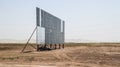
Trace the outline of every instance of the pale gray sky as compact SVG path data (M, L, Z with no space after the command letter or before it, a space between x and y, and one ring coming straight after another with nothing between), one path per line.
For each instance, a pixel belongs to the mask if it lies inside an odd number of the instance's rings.
M66 32L65 37L66 35L66 40L69 39L77 39L94 41L107 42L120 42L120 30L119 32L120 26L120 0L0 0L0 39L10 39L23 40L28 39L28 38L32 32L35 27L36 23L36 13L35 8L37 7L41 8L54 15L61 18L61 19L65 20L66 24ZM35 39L35 36L32 38Z

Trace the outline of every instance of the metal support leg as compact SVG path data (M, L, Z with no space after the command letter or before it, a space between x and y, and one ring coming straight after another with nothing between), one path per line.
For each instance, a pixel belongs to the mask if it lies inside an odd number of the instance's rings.
M52 48L52 44L50 44L50 48Z
M39 51L39 45L37 45L37 51Z
M61 44L59 44L59 50L61 48Z
M55 44L55 50L57 47L56 46L58 45Z

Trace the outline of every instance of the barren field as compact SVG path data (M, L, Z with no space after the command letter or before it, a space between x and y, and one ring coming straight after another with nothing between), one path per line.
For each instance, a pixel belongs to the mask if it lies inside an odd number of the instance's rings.
M59 49L48 51L43 51L35 52L37 51L33 48L29 46L27 48L25 53L20 53L22 49L24 46L24 44L0 44L0 67L120 67L120 44L118 43L69 43L65 44L65 49ZM34 45L35 47L35 44L31 44Z

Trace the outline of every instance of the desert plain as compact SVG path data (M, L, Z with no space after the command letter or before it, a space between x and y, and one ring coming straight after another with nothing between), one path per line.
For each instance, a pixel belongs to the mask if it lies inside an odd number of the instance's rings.
M67 43L65 44L65 48L47 51L41 51L37 52L36 49L35 49L28 45L24 53L21 53L21 51L23 48L25 44L11 43L1 43L0 46L0 67L120 67L120 43ZM30 44L32 45L36 47L36 44Z

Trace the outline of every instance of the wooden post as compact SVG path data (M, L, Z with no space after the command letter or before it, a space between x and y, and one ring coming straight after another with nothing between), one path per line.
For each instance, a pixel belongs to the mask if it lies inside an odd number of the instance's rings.
M21 52L25 52L24 51L32 37L35 32L37 28L36 26L32 33L27 42L23 48ZM34 48L34 46L30 45L31 46Z

